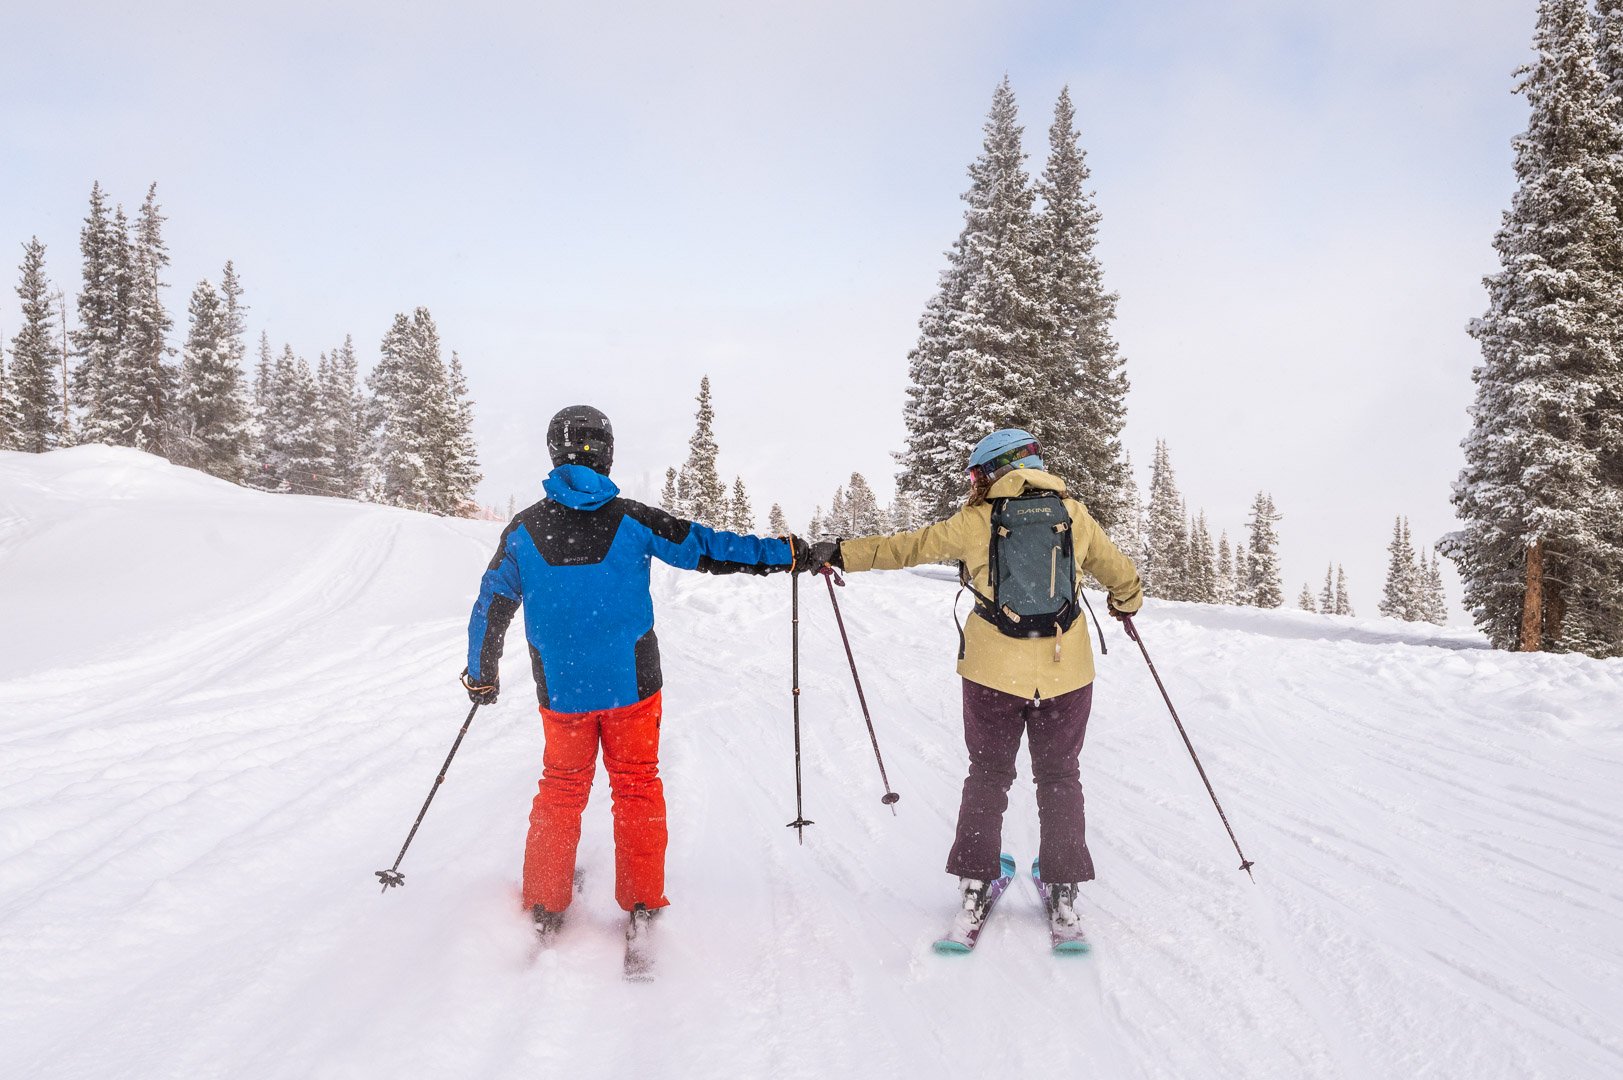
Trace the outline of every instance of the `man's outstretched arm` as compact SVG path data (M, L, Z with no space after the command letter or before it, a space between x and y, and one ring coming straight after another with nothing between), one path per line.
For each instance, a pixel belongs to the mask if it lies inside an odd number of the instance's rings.
M503 532L498 549L482 578L480 592L470 616L467 666L462 679L472 701L483 704L494 702L499 691L499 666L508 627L523 597L517 562L507 549L507 540L517 526L516 521Z

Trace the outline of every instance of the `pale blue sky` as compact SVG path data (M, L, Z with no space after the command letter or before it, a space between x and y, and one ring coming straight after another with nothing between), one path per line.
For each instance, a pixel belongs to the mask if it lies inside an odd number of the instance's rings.
M1109 286L1121 293L1118 332L1133 383L1127 441L1142 471L1156 436L1168 438L1188 501L1234 533L1258 487L1280 504L1289 597L1333 559L1346 563L1360 610L1373 615L1392 515L1406 512L1423 541L1453 526L1447 491L1458 470L1476 348L1462 328L1481 309L1492 234L1512 188L1509 141L1526 119L1510 73L1528 58L1535 0L1246 0L1148 3L732 3L560 5L287 3L256 10L244 5L6 4L0 15L0 243L46 240L53 281L77 289L77 228L93 179L131 208L157 180L174 258L168 302L180 325L191 286L234 258L247 288L251 326L311 357L352 333L369 363L393 313L426 304L465 363L478 410L488 503L538 497L546 417L564 403L598 403L617 423L621 482L639 494L684 453L699 375L713 380L725 473L743 473L761 516L780 499L797 525L855 468L888 492L914 324L961 222L959 197L994 84L1008 72L1020 102L1036 173L1055 94L1070 84L1104 219L1101 249ZM14 333L18 308L9 288L0 299L0 331Z

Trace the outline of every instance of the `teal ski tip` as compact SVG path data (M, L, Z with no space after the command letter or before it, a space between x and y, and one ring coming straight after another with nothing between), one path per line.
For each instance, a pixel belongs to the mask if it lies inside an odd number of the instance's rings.
M1072 955L1085 954L1091 952L1091 944L1086 941L1063 941L1053 946L1052 951L1057 955Z
M945 955L966 955L972 953L972 947L963 943L947 939L934 941L932 948L935 953Z
M1017 872L1017 865L1013 856L1007 852L1000 855L1000 872L1003 877L1012 878Z

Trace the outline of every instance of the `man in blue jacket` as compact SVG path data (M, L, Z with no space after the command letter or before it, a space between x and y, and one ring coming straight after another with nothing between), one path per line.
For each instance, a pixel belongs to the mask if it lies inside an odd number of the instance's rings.
M530 816L522 894L543 937L556 930L570 901L582 812L588 800L599 744L610 780L616 856L616 899L636 920L664 907L664 857L667 844L666 811L657 765L662 681L650 586L650 560L711 573L791 571L804 564L806 545L794 537L772 539L721 532L622 497L610 477L614 436L606 415L586 405L561 410L548 425L548 451L555 467L543 485L547 498L521 512L507 527L485 575L471 616L465 686L474 703L495 702L499 689L498 668L508 625L521 605L545 734L543 774Z

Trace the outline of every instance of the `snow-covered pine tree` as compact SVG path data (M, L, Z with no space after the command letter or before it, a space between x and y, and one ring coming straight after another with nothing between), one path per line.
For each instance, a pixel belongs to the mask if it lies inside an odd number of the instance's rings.
M118 222L109 214L106 199L98 183L92 185L88 213L81 229L82 285L77 299L78 327L70 336L78 360L72 375L72 396L80 411L77 440L84 443L111 442L121 427L113 413L113 394L124 323L123 284L127 269L127 242L121 212Z
M922 515L917 498L905 491L898 489L889 510L886 525L886 531L896 533L912 531L928 523Z
M262 331L258 344L250 404L250 438L247 474L244 483L248 486L270 491L278 490L280 480L273 467L271 446L274 440L271 429L276 411L276 383L273 357L267 331ZM229 307L229 296L225 300Z
M1032 209L1034 194L1025 170L1015 96L1006 77L997 88L984 130L983 151L971 166L964 227L948 257L949 265L920 323L921 338L909 357L909 390L904 416L908 433L899 486L917 496L924 515L938 520L949 516L964 501L964 467L974 443L996 428L1028 422L1022 410L1028 406L1041 379L1042 308Z
M741 477L735 477L728 509L728 529L733 532L743 534L753 534L755 530L755 513Z
M696 400L695 428L689 442L689 456L679 476L680 489L686 501L689 519L717 528L725 521L727 510L727 491L720 477L717 464L718 450L713 428L715 419L708 376L703 376Z
M1250 604L1264 608L1279 608L1284 601L1282 577L1278 553L1278 535L1275 526L1281 518L1270 495L1259 492L1254 502L1249 523L1250 535L1247 556L1247 591Z
M1248 553L1244 541L1240 541L1235 544L1233 555L1234 564L1233 604L1251 607L1254 603L1251 588Z
M1314 597L1310 584L1304 583L1303 587L1298 599L1299 608L1304 611L1316 613L1320 610Z
M1221 534L1217 551L1216 587L1218 598L1216 602L1222 604L1232 604L1236 602L1235 598L1236 592L1233 554L1225 529Z
M155 454L164 454L176 384L176 370L164 360L170 351L165 338L174 325L163 305L160 290L167 286L160 276L170 260L162 234L163 216L157 203L155 183L150 186L135 223L129 254L129 272L124 335L121 351L119 381L126 401L130 427L125 436L126 444Z
M371 393L367 410L367 424L371 437L370 467L376 478L374 500L390 505L427 509L430 479L422 427L415 412L430 393L420 364L410 317L398 312L380 344L380 360L365 380Z
M229 315L216 289L205 279L194 288L188 307L189 323L168 447L170 459L233 482L241 482L246 474L251 431L251 416L241 372L231 354Z
M886 522L874 492L861 472L852 472L845 490L846 503L845 515L850 531L846 535L854 537L879 535L886 532Z
M10 451L18 449L20 429L20 415L10 387L6 369L4 351L0 349L0 451Z
M1143 561L1140 570L1147 595L1170 599L1183 599L1186 591L1187 551L1182 498L1178 491L1168 448L1164 440L1158 439L1153 457Z
M1189 545L1186 599L1202 603L1217 603L1219 595L1217 576L1216 557L1205 514L1202 510L1188 525Z
M1442 577L1439 557L1434 552L1425 558L1425 604L1423 618L1437 625L1446 625L1448 619L1447 604Z
M661 496L661 508L668 513L680 518L686 518L687 514L681 496L678 480L678 474L675 467L668 467Z
M1131 511L1120 499L1131 478L1120 438L1125 419L1128 382L1112 331L1117 296L1105 290L1096 248L1100 214L1087 184L1090 174L1075 126L1075 113L1067 87L1059 95L1049 133L1050 154L1036 190L1045 205L1035 221L1040 263L1041 302L1045 308L1043 358L1046 387L1039 385L1028 412L1049 469L1065 479L1069 492L1088 505L1091 514L1111 534Z
M1620 298L1623 294L1623 227L1618 214L1623 180L1623 131L1596 59L1596 43L1584 0L1541 0L1535 37L1536 61L1522 72L1517 88L1530 100L1529 128L1515 140L1517 190L1494 242L1502 270L1488 279L1489 311L1469 327L1483 349L1464 468L1454 490L1454 503L1463 528L1445 537L1440 547L1458 566L1477 625L1501 648L1582 650L1598 656L1623 653L1623 535L1623 362L1620 358Z
M1334 564L1328 564L1323 588L1318 599L1318 608L1320 612L1327 614L1338 614L1333 578Z
M805 536L807 540L814 542L827 538L825 531L824 515L822 507L819 505L814 508L814 512L809 522Z
M1124 449L1121 483L1115 498L1117 509L1115 522L1106 532L1120 550L1137 565L1143 561L1145 549L1145 513L1142 499L1133 472L1130 455Z
M1350 601L1344 569L1338 563L1336 570L1335 615L1355 616L1355 612Z
M824 518L823 524L829 538L846 537L855 535L851 528L849 508L843 485L837 488L831 501L830 510Z
M1388 545L1389 561L1382 598L1378 606L1379 613L1385 617L1413 621L1419 617L1416 557L1409 535L1407 520L1400 515L1395 521L1392 538Z
M61 405L56 370L57 359L52 328L51 291L44 264L45 247L35 236L24 246L24 259L20 267L20 279L16 292L21 302L22 326L11 341L12 357L9 381L15 411L13 449L40 454L59 445L61 433L59 419Z
M275 410L270 430L273 438L270 448L274 470L279 480L278 490L307 494L326 494L323 481L331 464L321 434L317 383L307 361L295 355L289 344L276 362L273 371L276 388L274 396Z
M442 442L443 454L440 479L442 513L471 517L478 510L474 497L479 483L483 478L479 467L477 447L473 433L473 404L458 353L454 349L447 367L445 384L449 394L446 435Z
M769 534L775 537L788 537L792 532L780 504L773 503L769 512Z
M319 425L330 456L330 473L324 486L331 494L348 499L361 499L368 487L366 472L365 402L360 392L357 360L351 336L346 335L344 342L318 368Z

